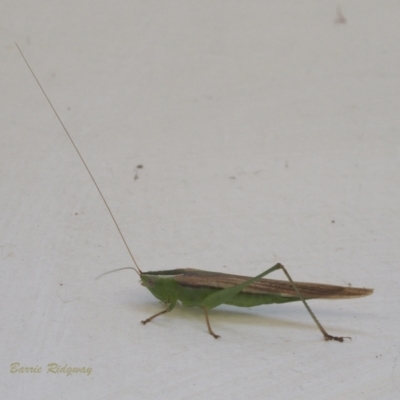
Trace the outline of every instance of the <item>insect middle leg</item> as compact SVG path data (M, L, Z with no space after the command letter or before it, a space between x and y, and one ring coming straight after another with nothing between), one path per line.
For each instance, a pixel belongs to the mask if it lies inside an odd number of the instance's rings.
M208 312L206 307L203 307L203 308L205 315L207 325L209 333L216 339L217 339L221 336L215 334L212 329L209 321Z

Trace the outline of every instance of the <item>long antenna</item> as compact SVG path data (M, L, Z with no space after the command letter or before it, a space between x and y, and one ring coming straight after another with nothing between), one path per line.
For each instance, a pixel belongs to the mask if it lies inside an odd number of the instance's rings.
M110 215L129 254L133 262L140 272L141 271L127 243L112 212L96 181L93 176L88 167L72 138L61 119L43 88L24 55L17 43L15 41L15 44L19 51L26 64L29 69L45 97L64 130L71 142L83 164L92 180L100 195Z

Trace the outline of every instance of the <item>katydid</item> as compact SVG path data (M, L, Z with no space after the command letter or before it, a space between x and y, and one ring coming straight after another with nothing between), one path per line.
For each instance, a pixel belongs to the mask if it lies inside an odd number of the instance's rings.
M171 311L176 305L178 301L187 307L200 307L204 311L208 332L215 338L220 337L212 331L209 319L208 311L222 304L226 304L241 307L251 307L266 304L301 301L326 340L333 340L341 342L347 337L338 337L328 334L322 326L308 305L306 300L313 299L337 299L363 297L373 293L373 289L346 287L322 284L301 282L294 282L284 266L279 263L253 278L242 276L192 269L177 269L171 270L142 272L137 263L102 192L69 133L19 47L17 43L15 43L20 53L76 151L99 193L135 266L122 268L107 272L99 276L126 269L134 269L140 277L142 284L156 297L168 306L162 311L142 321L143 325L157 317ZM288 281L265 279L263 277L279 269L287 276Z
M253 278L243 276L193 269L182 269L142 272L133 258L136 268L130 267L121 268L103 273L98 278L107 274L126 269L133 269L139 274L142 284L158 299L167 305L166 309L142 321L142 324L146 324L158 316L171 311L179 300L185 307L201 307L204 311L208 331L215 339L220 337L212 331L207 311L223 304L244 307L251 307L266 304L302 301L307 310L326 340L333 340L343 342L346 337L338 337L328 334L322 326L308 305L305 299L338 299L362 297L372 294L373 289L346 287L324 284L301 282L294 282L284 266L278 263L269 269ZM274 280L261 278L278 269L282 270L289 281Z

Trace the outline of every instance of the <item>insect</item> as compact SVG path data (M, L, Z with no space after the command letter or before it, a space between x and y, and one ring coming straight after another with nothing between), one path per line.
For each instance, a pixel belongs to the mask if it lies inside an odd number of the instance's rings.
M250 307L264 304L281 303L301 301L326 340L332 340L343 342L347 337L332 336L324 329L310 308L306 300L315 299L338 299L362 297L373 293L373 289L336 286L323 284L302 282L294 282L284 266L279 263L253 278L244 276L205 271L196 269L178 269L159 271L142 272L137 263L123 235L113 214L93 176L70 135L23 54L17 43L17 48L70 140L99 193L135 266L118 269L104 273L97 278L113 272L132 268L139 276L142 284L158 299L167 305L165 309L142 321L142 323L146 324L161 315L171 311L179 301L186 307L199 307L203 309L209 334L216 338L220 337L213 332L209 319L208 311L222 304L226 304L241 307ZM281 269L289 281L266 279L262 277Z

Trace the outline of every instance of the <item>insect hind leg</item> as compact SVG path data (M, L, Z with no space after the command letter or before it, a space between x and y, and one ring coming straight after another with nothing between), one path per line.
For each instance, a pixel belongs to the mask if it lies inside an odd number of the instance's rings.
M323 335L326 341L335 340L333 341L343 342L345 338L351 340L351 337L341 337L333 336L327 333L327 332L323 327L313 312L308 305L306 301L298 289L296 284L291 277L284 266L278 262L276 265L269 270L271 272L280 268L284 273L291 284L297 295L300 299L304 305L309 314Z

